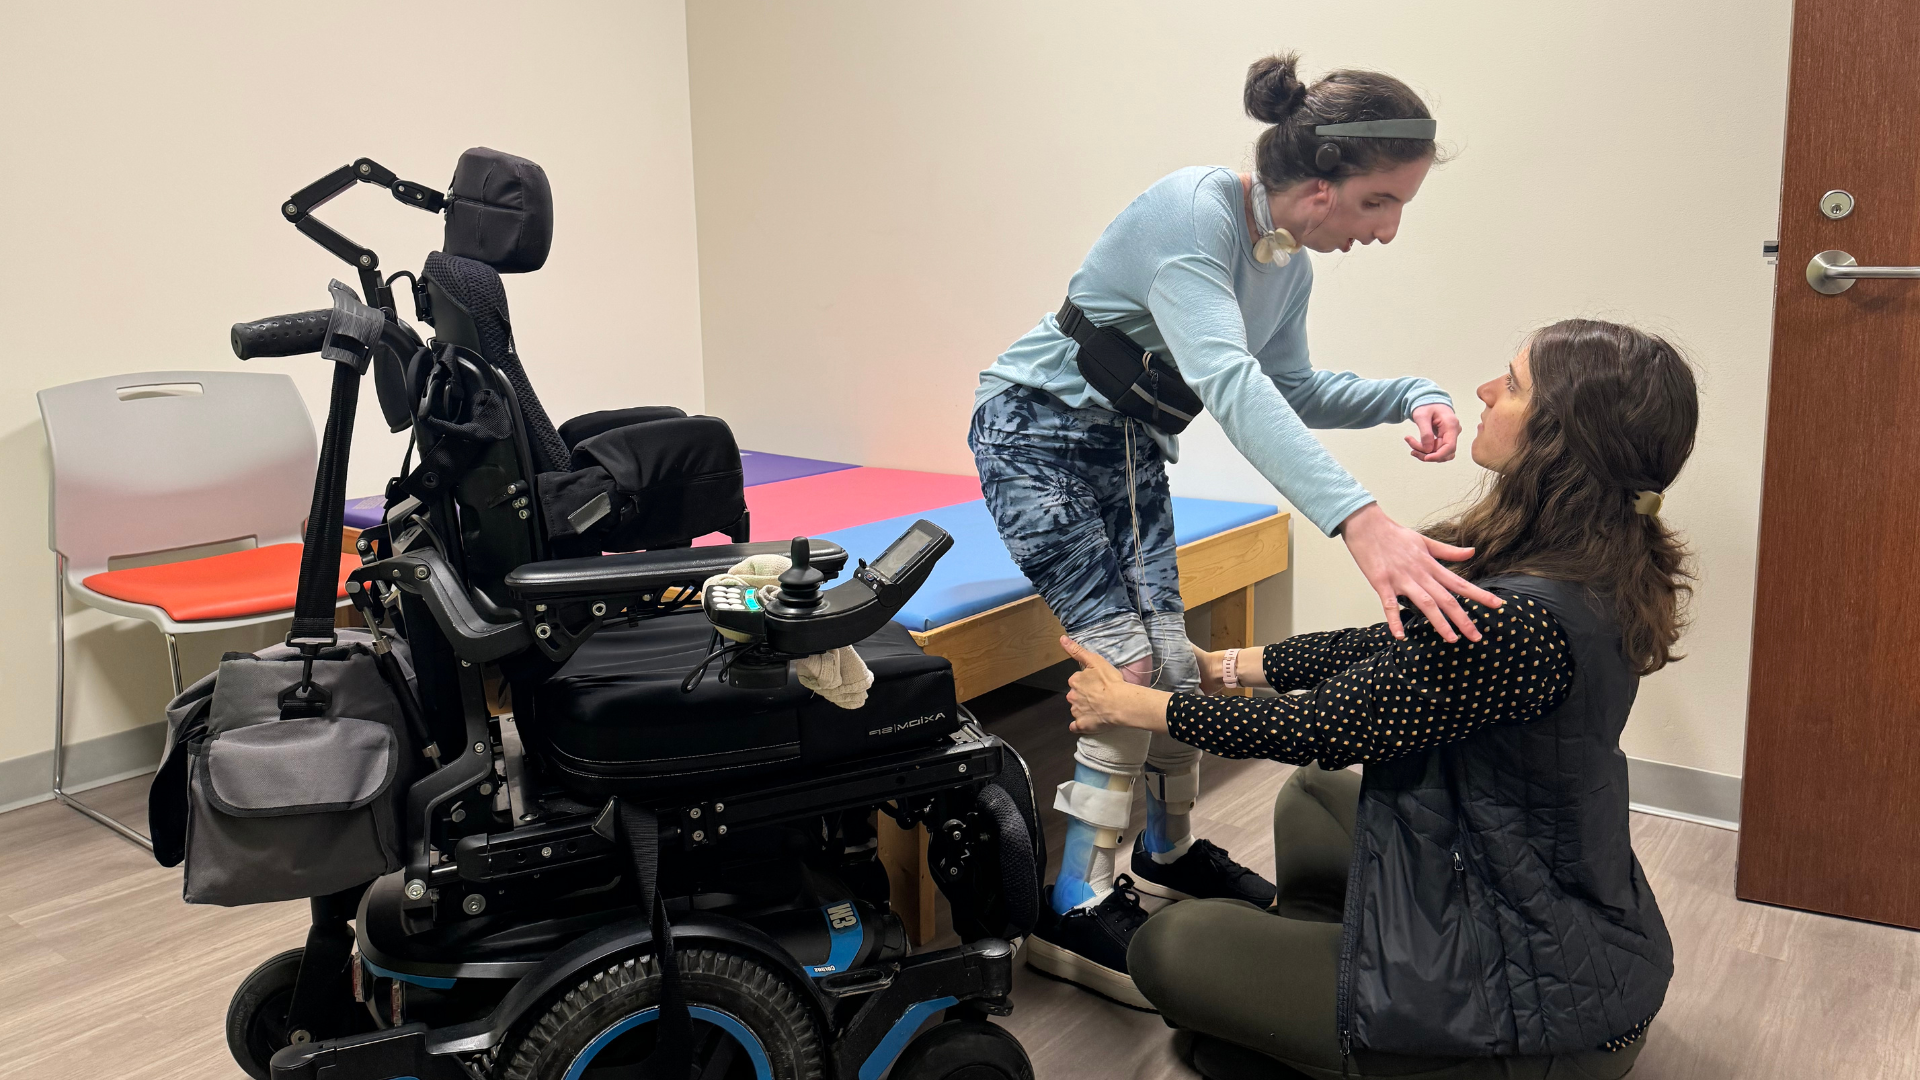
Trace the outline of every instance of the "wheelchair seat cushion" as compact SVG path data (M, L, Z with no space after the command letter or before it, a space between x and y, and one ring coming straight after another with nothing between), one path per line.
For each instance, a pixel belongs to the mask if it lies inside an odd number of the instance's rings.
M605 627L581 646L560 671L533 690L531 716L519 718L522 736L537 741L565 786L585 794L641 797L698 785L705 793L931 743L957 729L958 715L950 663L924 653L901 626L892 623L855 647L876 677L863 707L843 710L801 686L790 670L785 687L775 690L745 690L722 684L717 660L690 693L681 692L682 681L708 653L714 635L702 612L693 611L627 626Z

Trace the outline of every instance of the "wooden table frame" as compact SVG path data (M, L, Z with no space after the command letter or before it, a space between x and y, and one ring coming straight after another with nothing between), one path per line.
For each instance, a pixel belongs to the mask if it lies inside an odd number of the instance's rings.
M1287 569L1290 514L1278 514L1180 546L1177 551L1182 598L1188 610L1210 609L1209 648L1215 650L1253 645L1255 585ZM1068 658L1057 642L1064 630L1040 597L1035 595L927 631L909 633L927 653L946 657L953 665L957 696L962 702L1034 674ZM911 940L919 945L934 936L935 889L927 862L928 834L923 826L907 832L880 815L880 856L891 881L893 908L905 923Z

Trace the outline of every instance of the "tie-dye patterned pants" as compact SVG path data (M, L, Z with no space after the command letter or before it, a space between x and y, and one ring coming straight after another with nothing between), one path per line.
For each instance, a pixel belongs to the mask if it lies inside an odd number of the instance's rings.
M1199 673L1186 634L1178 577L1172 508L1163 454L1141 424L1104 408L1073 409L1046 392L1016 386L982 403L975 412L969 436L987 504L1008 551L1073 639L1120 667L1152 655L1158 689L1196 691ZM1177 776L1191 776L1199 752L1166 736L1135 729L1118 729L1080 738L1075 760L1107 774L1139 778L1144 764ZM1126 811L1088 807L1089 819L1106 828L1126 828ZM1080 791L1097 804L1099 796Z

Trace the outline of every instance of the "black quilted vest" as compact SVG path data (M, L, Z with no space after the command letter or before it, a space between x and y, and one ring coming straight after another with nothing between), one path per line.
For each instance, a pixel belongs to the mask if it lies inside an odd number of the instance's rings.
M1570 644L1576 673L1568 697L1552 714L1530 724L1484 728L1471 737L1418 755L1365 767L1345 913L1338 1006L1343 1041L1382 1052L1444 1056L1543 1055L1591 1050L1652 1016L1662 1004L1672 971L1672 943L1648 883L1629 843L1627 762L1618 742L1639 684L1622 654L1615 624L1577 584L1511 574L1479 583L1502 587L1549 608Z

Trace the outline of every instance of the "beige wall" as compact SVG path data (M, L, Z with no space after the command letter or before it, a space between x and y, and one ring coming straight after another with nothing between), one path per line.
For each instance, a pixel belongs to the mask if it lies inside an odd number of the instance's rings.
M1626 743L1630 754L1718 772L1739 773L1772 270L1757 255L1775 229L1788 1L1586 5L1392 3L1367 9L1300 3L953 5L695 3L465 6L463 16L366 2L318 9L235 3L15 5L0 35L7 252L0 275L8 363L0 367L0 481L13 512L0 527L1 573L16 616L0 629L0 763L46 749L52 700L44 449L32 392L61 382L153 367L237 368L224 343L231 321L320 305L326 279L346 269L272 216L286 193L362 153L427 184L443 184L460 149L484 143L540 160L554 179L560 222L549 268L508 283L531 373L555 415L648 400L726 415L749 446L878 464L962 472L974 374L1046 310L1111 214L1159 176L1188 163L1246 164L1255 125L1237 112L1243 67L1262 50L1301 48L1312 71L1344 63L1398 73L1426 93L1460 159L1432 177L1394 246L1321 259L1311 329L1318 362L1374 374L1425 373L1453 392L1471 421L1471 394L1531 326L1575 313L1627 319L1675 334L1705 369L1702 449L1669 501L1669 517L1693 535L1704 570L1689 661L1648 681ZM150 721L167 679L157 634L89 612L69 619L74 739ZM1327 433L1327 443L1402 521L1430 517L1474 488L1474 467L1410 462L1393 431ZM1296 529L1296 572L1262 599L1267 633L1368 620L1371 598L1336 542ZM418 263L438 224L367 189L341 198L322 216L382 253L389 270ZM1189 435L1175 490L1204 497L1276 498L1205 421ZM400 452L368 400L356 439L353 490L375 492ZM311 359L254 363L296 375L317 418L324 412L326 373ZM190 670L252 640L235 635L188 645ZM782 403L797 391L821 402L812 418ZM372 73L377 90L355 88L346 63ZM511 81L450 75L512 67Z
M45 523L47 459L33 392L68 381L155 368L240 368L226 344L232 321L324 305L329 276L356 283L346 267L275 218L279 199L362 154L425 184L443 188L462 149L483 144L530 157L549 170L559 211L551 259L543 272L508 280L518 338L532 378L556 419L597 408L645 402L703 406L684 14L680 2L416 5L355 1L320 5L201 0L185 4L11 4L0 18L0 207L6 223L1 253L0 498L9 509L0 525L0 586L12 615L0 628L0 762L47 750L51 734L53 593ZM70 739L83 739L158 719L168 682L160 636L145 625L83 612L70 618ZM439 222L370 187L345 194L319 216L380 253L386 270L417 266L439 238ZM398 463L404 440L386 433L370 391L364 395L351 473L353 493L376 493ZM294 374L319 425L324 420L329 375L316 357L251 362L247 368ZM184 648L190 676L263 635L211 635Z
M964 436L976 372L1060 299L1068 276L1110 217L1159 176L1189 163L1247 164L1257 127L1238 112L1244 66L1263 50L1300 48L1310 69L1365 65L1397 74L1425 93L1459 159L1432 176L1394 245L1320 259L1310 325L1317 363L1374 374L1425 373L1453 393L1472 428L1474 386L1499 370L1526 330L1566 315L1629 320L1676 336L1703 367L1704 413L1699 452L1668 500L1668 518L1691 533L1704 569L1687 661L1647 681L1625 747L1634 756L1724 773L1740 772L1772 276L1759 245L1774 236L1786 78L1788 0L1548 5L1529 3L1329 5L1293 2L905 5L863 1L786 5L700 0L688 13L707 403L754 447L890 466L969 471ZM1394 430L1328 433L1325 441L1402 522L1425 519L1472 492L1479 473L1465 458L1440 466L1413 463ZM1372 620L1378 612L1341 546L1298 524L1290 623L1301 631ZM1206 422L1189 434L1174 490L1191 495L1265 501L1277 497ZM798 391L820 402L815 417L772 402Z

